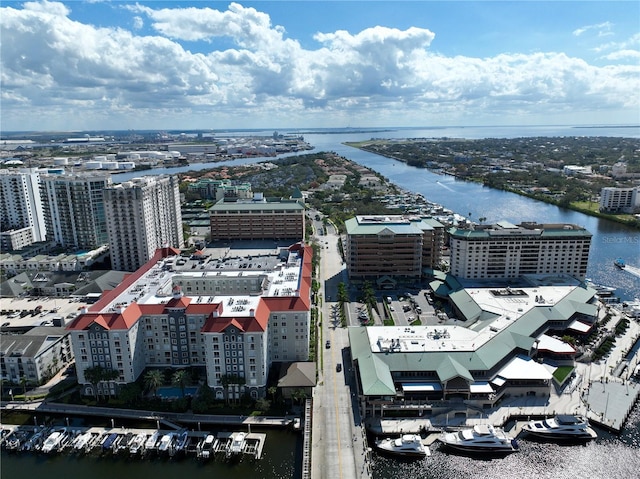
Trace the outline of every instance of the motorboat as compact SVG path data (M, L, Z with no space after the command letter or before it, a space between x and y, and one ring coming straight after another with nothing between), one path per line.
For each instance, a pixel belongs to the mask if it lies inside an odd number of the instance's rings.
M517 451L519 447L516 440L507 435L503 429L489 425L475 425L474 427L462 429L456 432L443 433L440 439L443 444L451 449L471 453L478 452L508 453Z
M158 442L160 438L160 435L159 431L154 431L145 442L144 447L145 452L147 452L155 450L157 442Z
M376 441L375 446L381 451L398 455L407 456L423 457L430 455L430 451L428 447L423 444L422 439L419 435L411 434L405 434L398 438L388 438Z
M234 456L238 455L242 453L244 449L246 438L246 433L242 432L236 432L238 433L233 433L231 437L231 441L227 447L226 453L227 457Z
M614 261L614 265L619 268L623 270L626 266L624 259L620 258L618 258Z
M556 415L552 417L539 420L534 420L530 421L522 427L522 431L528 435L539 438L543 438L551 440L566 440L587 441L597 438L597 433L589 425L588 421L585 417L577 415Z
M41 450L44 453L49 453L54 451L59 448L62 442L66 437L66 430L56 431L51 433L47 438L43 444Z
M143 451L145 442L147 438L147 435L143 433L138 433L131 442L129 446L129 451L131 455L137 455Z
M172 447L175 435L173 433L169 433L167 434L162 436L159 443L158 448L157 448L159 452L164 453L169 453Z
M214 435L209 434L199 446L198 444L197 454L198 458L204 459L208 459L212 456L215 451L215 448L218 442Z

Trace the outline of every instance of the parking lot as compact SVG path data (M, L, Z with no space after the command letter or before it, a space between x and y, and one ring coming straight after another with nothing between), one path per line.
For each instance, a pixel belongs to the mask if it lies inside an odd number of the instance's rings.
M77 316L82 308L86 307L86 302L75 298L45 298L35 297L31 298L26 297L22 298L0 298L0 325L3 330L7 330L10 328L25 328L37 326L53 326L55 319L63 318L63 324L68 324L71 320Z

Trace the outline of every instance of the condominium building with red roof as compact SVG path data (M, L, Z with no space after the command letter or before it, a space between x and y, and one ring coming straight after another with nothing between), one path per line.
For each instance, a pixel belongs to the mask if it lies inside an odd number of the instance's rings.
M136 381L147 368L201 368L208 384L219 398L246 395L257 398L265 395L270 366L275 362L304 361L309 359L312 248L298 242L287 248L247 257L213 257L202 253L188 258L180 255L180 251L172 248L159 248L152 259L79 315L68 327L75 356L78 381L83 387L83 394L115 394L119 386ZM84 371L96 366L119 372L117 380L91 384Z

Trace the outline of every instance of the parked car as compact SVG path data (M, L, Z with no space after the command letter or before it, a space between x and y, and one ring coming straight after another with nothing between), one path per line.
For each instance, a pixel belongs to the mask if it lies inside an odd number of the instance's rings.
M342 368L341 362L340 364L339 362L336 366L336 370L338 373L341 372Z
M325 346L328 350L331 346L331 343L328 339L325 344Z

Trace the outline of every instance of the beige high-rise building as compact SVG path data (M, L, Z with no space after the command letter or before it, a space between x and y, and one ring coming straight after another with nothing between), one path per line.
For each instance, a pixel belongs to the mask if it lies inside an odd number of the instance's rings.
M514 278L529 274L568 274L581 280L585 279L592 234L582 227L570 224L549 224L523 223L517 226L505 221L492 225L483 225L472 228L453 228L449 230L451 251L450 272L457 277L469 279L502 278Z
M171 176L148 176L130 180L110 187L105 190L105 210L111 254L112 269L126 271L135 271L143 265L154 255L157 248L165 247L184 248L184 243L178 178Z

